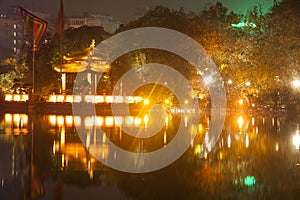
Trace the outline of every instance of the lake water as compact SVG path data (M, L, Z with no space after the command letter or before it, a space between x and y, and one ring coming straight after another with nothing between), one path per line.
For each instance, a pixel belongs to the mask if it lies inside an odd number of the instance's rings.
M298 199L300 195L300 163L298 126L299 118L294 115L281 114L275 117L268 113L252 116L237 112L231 112L226 118L223 130L215 146L211 147L211 152L206 152L204 146L211 134L209 130L210 117L202 112L198 124L190 124L189 116L167 115L163 120L163 125L156 135L147 138L139 139L127 134L122 130L128 127L137 131L141 130L146 131L151 122L150 116L83 116L61 115L40 115L21 113L0 113L0 199L30 199L30 197L42 199L129 199L265 199ZM104 161L112 158L116 160L121 159L117 153L110 147L109 142L131 152L143 153L152 152L165 148L172 142L178 129L180 120L183 120L187 135L196 134L194 139L190 139L190 146L179 159L164 168L148 173L131 173L118 171L99 162L97 157ZM123 164L137 168L144 163L138 162ZM95 134L96 129L101 127L104 132L100 135ZM83 134L79 135L76 126L83 127ZM97 143L96 150L92 151L92 146Z

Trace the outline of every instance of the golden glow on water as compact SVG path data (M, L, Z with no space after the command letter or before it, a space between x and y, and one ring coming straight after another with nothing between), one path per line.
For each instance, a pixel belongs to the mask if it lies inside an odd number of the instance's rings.
M0 131L2 128L6 135L12 135L10 134L19 135L21 134L26 135L29 133L28 128L28 115L26 114L17 114L19 113L13 114L9 113L5 113L4 116L4 117L0 122Z
M74 125L76 126L80 126L81 124L81 118L79 116L75 116L73 117L74 121Z
M102 136L102 143L105 144L106 142L106 133L104 132Z
M246 135L246 139L245 144L247 149L249 146L249 137L247 133Z
M73 116L71 115L69 115L65 117L66 121L66 126L68 127L72 127L73 125Z
M188 116L186 115L185 114L184 119L185 127L189 126L188 125Z
M92 127L94 124L94 118L90 116L86 117L85 118L85 127Z
M96 116L96 117L95 125L98 126L102 126L103 125L103 121L104 121L102 116Z
M204 130L203 127L202 123L199 123L198 126L198 133L202 134L203 130Z
M5 116L5 121L7 124L11 124L12 122L12 114L10 114L6 113Z
M144 118L144 123L145 127L148 127L149 120L149 116L147 115L145 115Z
M65 165L65 156L66 155L62 154L61 159L61 166L64 167Z
M90 136L90 132L88 129L86 136L86 146L88 150L90 146L90 140L91 142Z
M56 115L49 115L48 119L49 117L49 122L51 126L56 126Z
M135 119L131 116L124 117L126 118L125 124L126 122L126 125L131 126L133 124L134 120Z
M20 123L20 114L15 114L14 113L13 118L14 125L18 127Z
M232 147L231 146L231 138L229 133L227 140L228 148Z
M239 129L241 130L244 123L244 120L242 116L239 116L237 121L238 123Z
M167 150L169 142L171 142L177 129L177 122L184 120L184 116L168 115L168 117L164 116L163 122L168 121L160 130L159 134L148 139L140 139L136 140L126 134L122 135L125 130L116 126L129 124L133 127L139 124L141 129L149 131L149 128L143 128L149 126L150 115L132 116L93 116L86 119L85 117L78 117L78 121L82 120L82 127L85 131L83 137L86 142L82 145L77 135L70 126L75 124L76 118L69 115L63 117L65 126L58 127L58 116L53 116L55 115L44 118L57 128L52 128L57 134L49 149L56 161L56 165L64 168L61 170L78 170L83 171L86 178L97 180L99 176L99 171L103 169L103 165L98 161L93 159L93 157L105 162L110 160L117 161L121 160L121 155L113 151L109 144L111 142L129 151L136 152L151 152L159 149L163 149ZM225 127L215 146L210 141L213 136L207 126L209 122L208 118L203 116L198 123L193 124L191 120L185 133L188 134L187 142L192 145L184 156L188 156L188 166L191 162L194 177L198 178L199 182L210 181L214 184L219 184L218 180L218 176L223 179L220 181L227 181L230 187L235 187L232 183L237 176L240 181L240 177L251 176L253 172L246 169L253 164L257 164L257 160L265 158L270 151L272 156L280 157L288 148L281 146L281 135L271 136L265 137L265 129L262 125L261 118L246 118L246 115L231 116L225 123ZM292 137L294 144L290 144L291 149L295 151L297 140L294 131L290 137L290 142ZM22 121L23 117L19 116L7 115L12 121L17 120ZM271 124L272 116L266 119L266 126L272 130ZM240 182L242 186L247 188L243 180ZM243 134L239 135L239 128L243 130ZM101 125L102 133L97 132ZM83 122L88 121L87 127ZM256 135L259 127L260 134ZM242 175L239 174L242 168ZM205 171L202 171L205 166ZM260 170L259 166L256 168Z
M108 126L113 126L114 124L114 117L113 116L109 116L105 118L105 125Z
M117 126L121 126L123 123L123 118L120 116L116 116L115 119L115 123Z
M136 117L134 121L135 126L139 126L142 125L142 119L138 117Z
M165 130L164 135L164 146L166 144L167 138L167 134Z
M64 149L65 145L65 128L63 125L61 128L61 136L60 141L61 143L60 142L61 149Z
M169 123L169 119L167 115L165 118L165 126L168 127Z
M199 144L195 145L194 152L195 155L197 155L201 153L201 146L202 145Z
M57 126L61 127L62 126L64 125L64 117L62 116L57 116Z
M293 143L294 145L296 150L299 150L300 146L300 135L299 130L297 130L295 135L293 137Z
M28 115L24 114L23 115L22 113L21 118L25 127L26 126L28 125Z
M200 122L194 124L190 120L185 132L188 136L185 141L192 145L184 155L184 159L175 161L181 165L173 164L167 170L178 170L176 166L184 166L189 169L191 173L179 174L178 180L190 186L192 179L196 181L191 185L195 188L201 184L213 194L215 190L215 185L227 183L220 188L220 194L226 194L228 188L235 189L223 198L231 198L232 194L242 187L243 191L252 191L242 197L256 198L258 193L262 193L258 186L271 184L275 173L279 181L286 181L282 175L289 173L289 168L296 172L299 162L298 151L300 143L299 131L295 131L294 127L291 122L286 123L285 118L281 118L282 133L274 134L276 128L272 128L272 117L246 118L246 115L241 115L242 121L241 126L237 123L239 115L234 115L225 121L225 127L215 146L209 141L214 137L207 127L209 120L206 116L201 116ZM42 150L45 133L50 135L44 139L50 145L48 151L35 153L37 161L42 158L37 156L51 155L52 161L47 170L59 169L62 173L71 172L70 176L77 178L77 176L94 179L89 183L96 183L95 181L105 181L102 177L106 178L114 174L114 170L104 167L99 161L92 158L93 156L104 161L122 161L121 154L117 153L109 146L110 141L131 152L151 152L159 148L167 150L168 145L173 139L179 123L185 116L168 115L168 129L165 123L165 115L162 120L163 127L159 130L159 134L150 138L135 140L133 136L128 136L126 133L122 136L124 130L115 125L126 125L129 120L132 127L141 124L141 129L149 131L149 128L145 129L151 122L150 115L141 115L139 119L135 116L91 116L88 120L81 116L71 116L49 115L41 119L49 123L41 124L50 129L49 133L35 130L35 141L37 146L36 151ZM36 121L29 116L20 114L4 114L0 123L0 128L11 129L16 129L15 124L24 125L32 122L41 123L40 119ZM244 184L244 176L256 176L262 173L262 178L257 179L257 186L249 186ZM82 144L80 135L76 134L75 124L79 124L84 131L82 136L87 143ZM23 139L23 137L17 137L5 136L4 139L10 138ZM238 135L239 128L243 129L243 135ZM266 120L265 126L262 126L262 120ZM97 132L101 126L103 133ZM82 179L78 179L78 184L82 184ZM278 160L286 161L278 164ZM64 182L66 176L61 176ZM295 194L298 188L294 186ZM197 134L194 139L192 134ZM87 120L88 126L84 126ZM274 170L271 166L277 166ZM257 187L259 191L255 193ZM264 167L266 164L270 166Z
M194 146L194 139L191 139L191 140L190 144L192 149Z

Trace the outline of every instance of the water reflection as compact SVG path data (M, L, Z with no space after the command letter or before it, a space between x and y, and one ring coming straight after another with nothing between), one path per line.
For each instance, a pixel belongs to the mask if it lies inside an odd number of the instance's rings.
M294 199L299 196L300 186L300 179L299 128L297 124L297 118L286 116L249 116L242 113L232 113L227 117L223 131L215 147L210 146L208 141L211 136L209 130L210 116L203 114L198 124L191 124L188 117L183 117L184 123L188 128L187 134L196 134L194 139L189 140L191 146L182 157L168 167L151 173L141 174L131 174L115 171L98 162L88 151L94 152L98 156L104 159L108 158L109 154L118 160L120 156L109 148L108 141L132 152L147 152L166 147L173 138L178 126L180 119L175 116L169 115L164 119L164 126L158 134L149 138L136 139L126 133L119 127L148 128L152 121L150 116L91 116L51 115L39 116L23 114L3 113L0 117L0 143L1 153L0 178L0 196L6 199L21 199L32 196L32 161L36 170L36 177L35 181L40 191L45 187L45 194L40 199L68 199L74 196L74 190L78 198L87 196L91 199L97 199L104 196L108 199L270 199ZM81 126L86 130L84 146L76 131L76 125ZM100 138L94 131L100 127L104 130ZM32 147L32 137L34 142Z

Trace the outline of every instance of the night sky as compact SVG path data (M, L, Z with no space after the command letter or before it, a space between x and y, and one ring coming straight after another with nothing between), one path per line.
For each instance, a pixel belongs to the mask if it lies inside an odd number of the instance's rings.
M64 0L65 14L67 16L80 15L84 12L89 11L97 12L101 14L105 14L110 15L122 22L126 22L131 19L132 19L134 15L137 8L139 9L159 5L163 5L172 9L178 9L182 6L186 11L190 10L198 13L210 3L214 4L217 0ZM60 0L4 0L0 0L0 11L4 11L8 6L13 5L19 5L32 10L34 1L34 8L39 11L46 12L54 16L58 14ZM262 5L266 13L270 7L273 3L273 0L218 0L225 6L231 11L232 10L236 12L244 12L248 9L255 5Z

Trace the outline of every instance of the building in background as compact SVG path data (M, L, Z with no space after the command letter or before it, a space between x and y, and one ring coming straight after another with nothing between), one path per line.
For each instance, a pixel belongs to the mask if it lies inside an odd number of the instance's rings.
M84 15L83 16L73 17L69 17L67 21L68 21L68 27L77 28L83 26L99 26L103 27L105 31L109 33L113 33L119 28L120 24L120 22L116 20L114 20L111 16L94 13L88 12L90 13L84 13Z
M23 43L25 34L24 26L21 24L17 15L17 10L13 8L11 8L5 13L1 13L0 16L0 57L1 59L7 57L14 57L19 51Z
M24 21L20 15L19 7L15 6L16 7L9 7L6 12L0 14L0 60L10 57L18 57L20 53L22 46L30 42L30 37L27 32ZM82 26L99 26L103 27L106 32L113 33L119 28L120 22L114 19L110 16L93 13L85 13L81 16L75 17L66 17L65 20L66 20L65 29L72 28L78 28ZM29 8L28 11L32 13L36 16L48 22L48 28L47 32L51 35L55 34L56 30L55 27L56 17L51 18L49 14L36 11L32 12Z
M19 54L23 45L29 42L29 38L30 38L26 30L24 21L23 21L21 15L20 17L19 7L9 7L5 13L0 13L0 59L6 58L9 57L18 57ZM34 12L34 16L35 15L47 21L51 20L50 19L50 15L45 13L39 12ZM27 11L31 12L30 10Z

